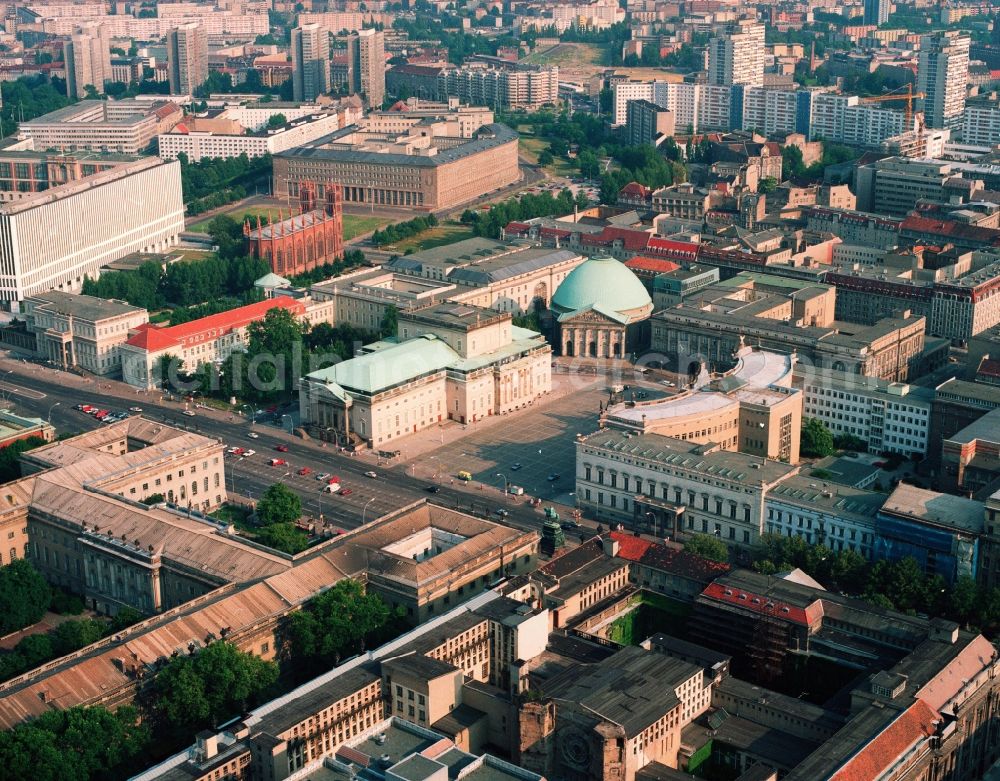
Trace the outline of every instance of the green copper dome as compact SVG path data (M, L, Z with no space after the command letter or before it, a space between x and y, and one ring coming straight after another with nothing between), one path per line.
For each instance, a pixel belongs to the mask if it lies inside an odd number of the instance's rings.
M573 270L559 286L551 299L551 308L558 312L569 312L592 307L606 311L622 313L651 306L651 299L645 287L632 271L619 261L608 257L595 257L589 259Z

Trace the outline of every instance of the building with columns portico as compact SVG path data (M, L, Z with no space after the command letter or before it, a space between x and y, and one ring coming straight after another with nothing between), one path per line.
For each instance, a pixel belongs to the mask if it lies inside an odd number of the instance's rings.
M550 308L559 326L558 342L563 355L570 357L618 358L649 345L648 320L653 310L653 304L645 287L636 275L620 261L610 257L593 257L576 267L559 286L552 298Z

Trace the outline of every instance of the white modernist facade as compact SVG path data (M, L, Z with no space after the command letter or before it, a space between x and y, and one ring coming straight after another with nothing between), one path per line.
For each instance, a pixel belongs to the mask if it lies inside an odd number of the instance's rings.
M794 382L803 392L803 418L818 418L835 435L852 435L867 442L870 451L876 453L889 452L909 456L927 454L933 393L925 388L899 383L891 383L875 378L810 367L795 374Z
M967 145L986 147L990 147L1000 144L1000 108L967 107L964 112L962 128L961 130L963 143Z
M322 137L341 128L340 114L335 112L323 112L290 121L287 125L269 132L265 131L252 134L230 134L191 130L181 123L171 132L158 136L160 158L170 160L175 159L179 153L185 153L190 161L197 161L206 158L228 158L246 154L249 158L253 158L285 151Z
M32 294L54 289L75 292L79 290L85 276L98 277L103 266L132 252L161 252L174 245L185 226L179 163L165 163L157 158L144 158L137 161L0 207L0 304L8 309Z

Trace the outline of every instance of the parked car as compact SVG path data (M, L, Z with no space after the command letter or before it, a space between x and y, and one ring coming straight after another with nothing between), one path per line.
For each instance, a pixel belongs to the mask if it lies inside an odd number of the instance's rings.
M551 483L558 481L560 479L560 475L557 473L552 473L547 476L547 481Z
M143 412L143 408L138 406L133 406L129 408L130 412L138 414Z
M353 492L352 489L348 488L341 488L339 492L339 495L343 496L347 496L349 495Z
M502 508L497 508L494 512L498 517L503 518L507 518L510 512Z
M316 480L321 482L326 480L330 477L331 477L330 473L327 473L323 472L325 473L320 473L316 475Z
M283 466L287 465L287 461L285 459L277 458L272 458L269 462L270 466L274 467Z
M248 457L252 456L256 454L256 451L255 451L251 449L246 449L245 451L244 449L241 455L244 457Z
M298 470L297 474L301 476L305 476L312 473L312 469L306 466L304 466Z
M516 462L509 467L513 471L517 471L521 469L522 467L521 463L517 462Z

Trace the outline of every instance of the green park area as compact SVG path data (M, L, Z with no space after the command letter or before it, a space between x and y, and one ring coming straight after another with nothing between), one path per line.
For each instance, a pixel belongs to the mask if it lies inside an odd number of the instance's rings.
M470 227L456 221L446 221L425 230L413 236L401 240L393 244L394 251L401 254L411 250L415 252L449 244L474 237L473 232Z
M349 241L361 235L369 233L382 227L391 221L385 217L374 215L343 214L343 226L344 240Z

